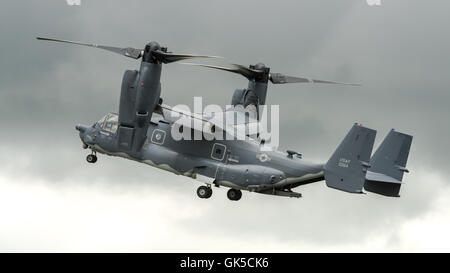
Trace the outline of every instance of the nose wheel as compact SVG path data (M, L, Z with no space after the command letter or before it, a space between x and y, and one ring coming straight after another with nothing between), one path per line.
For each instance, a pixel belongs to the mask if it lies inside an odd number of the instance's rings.
M228 196L229 200L236 201L240 200L242 196L242 192L239 190L233 189L229 189L227 193L227 198Z
M86 158L87 162L90 163L95 163L97 160L97 155L96 157L95 153L91 154L89 154Z
M204 186L200 186L197 190L197 194L199 198L205 199L210 198L212 195L212 191L211 187Z

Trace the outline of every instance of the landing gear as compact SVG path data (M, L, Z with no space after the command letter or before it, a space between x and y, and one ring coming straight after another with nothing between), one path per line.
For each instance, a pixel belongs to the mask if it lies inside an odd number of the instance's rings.
M210 198L212 195L212 191L211 187L204 186L200 186L197 190L197 194L199 198L205 199Z
M242 196L242 192L239 190L233 189L229 189L227 193L227 197L231 200L234 201L236 201L240 200Z
M89 154L86 158L87 162L91 163L95 163L97 160L97 156L93 153L94 154Z

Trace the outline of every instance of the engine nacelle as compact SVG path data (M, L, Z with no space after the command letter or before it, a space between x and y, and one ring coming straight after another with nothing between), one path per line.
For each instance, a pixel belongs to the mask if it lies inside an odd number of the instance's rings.
M256 93L251 90L245 89L236 89L233 94L231 103L233 106L240 105L247 107L247 106L252 104L256 106L256 108L259 104L259 99Z
M231 102L231 105L235 106L238 105L243 105L246 91L248 90L244 89L236 89L233 94Z
M137 70L132 71L127 69L124 74L122 82L120 99L119 110L119 124L121 125L133 127L135 118L135 108L137 88L139 74Z
M137 88L136 99L136 123L139 128L148 127L152 114L154 110L157 105L160 98L161 87L160 82L160 78L162 65L153 63L142 62L139 74L139 79Z
M161 64L145 62L141 63L140 71L126 71L123 77L120 100L119 111L119 122L118 143L119 149L126 151L139 151L146 139L148 127L153 113L160 99L161 87L160 82L161 68Z

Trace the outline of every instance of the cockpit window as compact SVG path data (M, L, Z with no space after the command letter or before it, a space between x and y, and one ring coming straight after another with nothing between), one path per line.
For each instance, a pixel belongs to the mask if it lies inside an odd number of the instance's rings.
M114 113L110 113L106 115L101 119L97 122L99 126L102 130L110 132L114 134L115 133L116 133L118 126L118 115Z
M100 127L104 126L103 125L105 120L108 115L107 115L103 117L97 122L97 125Z

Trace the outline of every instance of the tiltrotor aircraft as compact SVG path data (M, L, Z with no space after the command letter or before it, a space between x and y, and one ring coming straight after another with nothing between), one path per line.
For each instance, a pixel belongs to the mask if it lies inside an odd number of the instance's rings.
M155 42L148 43L143 50L131 48L120 48L37 37L36 39L95 47L123 55L135 59L141 59L140 70L126 70L123 76L118 114L110 113L91 126L81 125L76 126L84 148L92 149L92 153L87 156L87 162L96 163L98 153L121 157L137 161L181 175L202 180L205 184L198 188L197 193L200 198L209 198L212 194L212 185L230 188L227 193L228 198L235 201L241 198L243 189L250 192L289 197L302 197L291 189L311 183L325 180L328 187L352 193L363 193L363 187L366 191L387 196L398 197L404 172L408 172L406 167L412 136L391 130L372 156L372 152L376 131L355 123L328 161L323 164L315 164L304 161L296 151L265 151L260 148L265 139L260 139L257 134L243 140L207 139L203 136L201 140L175 139L171 133L176 121L171 114L177 110L162 103L160 77L163 64L194 58L208 58L213 56L174 54ZM232 96L232 105L246 108L265 104L268 82L276 84L303 82L337 84L341 83L286 76L279 73L271 73L269 68L262 64L247 66L235 65L231 68L199 64L192 64L236 73L248 78L248 87L244 89L237 89ZM201 115L179 112L199 122L208 123L212 131L221 130L225 135L241 125L237 123L222 128L215 118L206 118ZM256 114L251 117L246 114L245 126L260 118L256 109ZM234 114L240 111L230 110Z

